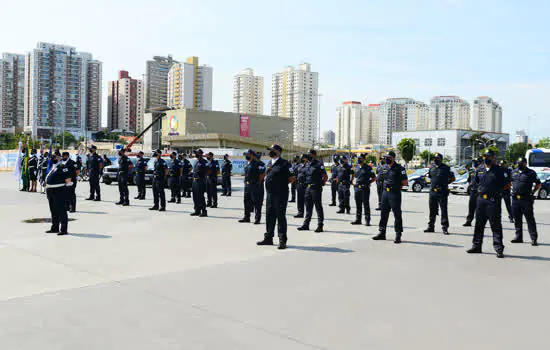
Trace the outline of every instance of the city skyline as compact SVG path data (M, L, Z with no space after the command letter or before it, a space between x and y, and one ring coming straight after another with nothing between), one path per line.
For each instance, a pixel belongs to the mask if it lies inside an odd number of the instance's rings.
M538 138L550 134L549 113L544 102L550 91L550 39L542 33L549 32L549 25L543 16L550 4L539 0L496 7L491 1L482 3L463 0L448 0L435 3L426 1L410 3L401 0L391 4L375 1L363 4L349 1L340 2L337 7L325 5L313 6L308 1L293 5L295 10L308 12L306 17L280 19L284 8L294 3L284 0L260 10L249 1L239 1L239 5L209 2L173 4L174 8L163 16L163 25L138 28L121 46L119 39L110 35L103 22L116 20L121 11L138 21L146 21L155 8L153 4L138 5L134 2L120 1L114 4L99 0L87 9L89 16L83 16L66 1L15 3L10 4L10 14L0 25L3 32L12 32L14 28L22 28L13 35L6 35L0 44L0 52L26 53L39 41L70 45L91 53L103 63L103 119L106 119L107 80L114 79L121 68L129 71L138 78L145 73L145 62L155 55L171 54L179 58L194 53L215 68L213 109L231 111L233 103L232 97L233 73L245 67L252 67L259 76L269 77L286 65L304 61L311 62L322 77L319 87L321 97L321 130L335 129L334 109L344 100L353 99L366 104L379 102L391 96L411 96L428 103L433 94L467 96L492 96L506 110L502 130L511 134L520 129L527 129L526 120L531 115L531 137ZM255 44L255 50L240 50L234 46L235 38L246 37ZM39 14L45 11L51 14L51 21L44 26ZM272 110L267 94L264 99L264 111ZM366 13L377 14L367 23L361 20ZM246 16L247 23L235 21L246 13L258 16ZM351 44L355 42L368 42L367 47ZM434 15L444 12L452 13L451 17ZM281 42L286 38L282 49L273 43ZM355 8L352 12L336 9ZM19 25L24 22L29 24L23 28Z

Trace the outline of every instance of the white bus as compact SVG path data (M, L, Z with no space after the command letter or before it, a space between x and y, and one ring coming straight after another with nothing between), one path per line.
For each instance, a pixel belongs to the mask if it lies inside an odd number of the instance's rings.
M544 171L550 171L550 149L531 149L526 152L525 157L527 161L527 166L537 172Z

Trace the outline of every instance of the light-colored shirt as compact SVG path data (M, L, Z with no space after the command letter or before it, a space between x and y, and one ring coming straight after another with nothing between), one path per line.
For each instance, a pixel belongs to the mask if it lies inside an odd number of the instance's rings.
M279 157L275 158L272 158L271 162L273 166L279 159Z

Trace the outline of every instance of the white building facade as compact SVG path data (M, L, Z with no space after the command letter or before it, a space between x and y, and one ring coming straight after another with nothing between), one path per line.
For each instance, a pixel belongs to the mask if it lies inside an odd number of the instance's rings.
M212 110L213 73L213 68L205 65L199 66L198 61L198 57L189 57L186 62L177 63L173 63L168 73L167 94L167 99L168 107L180 109L183 108L189 108L201 110Z
M436 129L440 130L449 129L470 129L470 106L467 101L457 96L436 96L431 99L430 104L430 128L427 129Z
M474 101L473 108L472 127L478 130L490 132L502 132L502 108L498 102L487 96L476 97Z
M17 131L22 131L24 127L25 77L25 56L20 54L4 53L0 61L0 132L8 132L13 133Z
M254 70L248 68L234 76L233 108L233 112L237 113L252 114L263 114L263 105L264 79L263 77L254 75Z
M342 148L355 148L361 145L373 145L379 143L380 123L380 104L370 104L366 106L356 101L349 101L344 103L337 110L337 123L335 135L335 146Z
M108 82L108 105L107 126L109 131L115 130L136 132L140 132L143 128L144 102L144 94L143 81L131 78L127 71L120 71L118 80Z
M318 82L319 76L317 72L312 72L310 63L304 63L299 65L297 69L293 67L286 67L284 71L272 75L272 116L276 116L290 118L294 119L294 143L311 144L317 142L319 112L318 107L319 96L318 89Z
M407 106L415 103L414 99L410 98L388 98L380 104L380 116L379 139L379 143L383 145L390 145L392 141L392 136L393 132L406 130L407 124L406 114L407 110Z

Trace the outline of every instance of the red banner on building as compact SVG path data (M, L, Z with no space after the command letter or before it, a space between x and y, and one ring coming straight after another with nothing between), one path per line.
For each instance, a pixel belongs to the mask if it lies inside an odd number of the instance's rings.
M250 137L250 117L246 115L241 115L240 118L240 136L243 137Z

